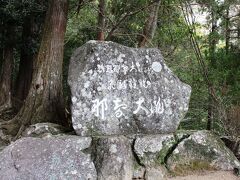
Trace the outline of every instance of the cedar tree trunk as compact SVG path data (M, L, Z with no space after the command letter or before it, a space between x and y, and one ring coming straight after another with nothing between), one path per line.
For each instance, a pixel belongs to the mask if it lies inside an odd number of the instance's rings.
M15 88L14 98L16 102L15 108L18 109L22 106L21 105L27 96L28 94L31 83L33 70L33 65L34 53L32 49L34 46L32 42L37 39L33 37L36 36L34 35L39 33L39 27L36 28L37 25L34 21L34 17L30 16L32 17L27 17L24 22L22 36L22 43L20 60L19 71L17 77Z
M7 124L1 124L2 128L6 130L10 134L16 135L16 138L20 136L22 132L28 125L43 122L50 122L65 125L67 124L64 114L64 102L62 90L62 69L63 59L64 37L66 29L68 8L68 0L49 0L49 4L47 12L45 19L44 28L42 39L39 51L35 62L34 63L34 67L32 80L29 92L24 104L14 119L10 120Z
M230 30L229 23L230 25L229 10L229 6L228 6L226 11L226 15L225 22L226 20L225 25L225 32L226 30L225 35L225 49L227 55L229 52L230 37Z
M143 32L140 38L138 46L141 47L145 47L147 43L149 43L152 39L154 36L156 30L158 17L158 13L161 0L156 0L148 9L149 15L148 19L147 19L144 27Z
M216 14L214 9L212 9L211 16L212 25L211 30L209 42L209 50L210 62L211 68L216 68L216 56L215 54L217 41L216 37L217 29L217 21ZM207 130L211 130L213 129L214 111L215 103L211 89L213 88L209 85L208 90L208 111Z
M14 44L13 40L14 34L14 27L10 25L8 25L6 31L7 31L5 35L9 38L5 45L3 49L3 59L1 71L0 82L0 111L4 111L4 110L12 107L12 83L12 76L13 58L13 53L14 47L13 49Z
M104 41L105 37L104 37L105 21L105 0L99 0L99 8L98 23L98 29L97 40L102 41Z

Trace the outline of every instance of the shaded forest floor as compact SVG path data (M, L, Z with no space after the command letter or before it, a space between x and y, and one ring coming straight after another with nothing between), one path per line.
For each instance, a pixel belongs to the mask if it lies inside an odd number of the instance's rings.
M5 121L7 121L12 119L16 116L17 112L16 111L12 109L10 109L0 112L0 122Z
M238 177L235 175L234 175L232 171L204 171L206 172L202 172L191 174L192 175L182 176L178 176L170 178L167 179L171 180L240 180L240 177Z

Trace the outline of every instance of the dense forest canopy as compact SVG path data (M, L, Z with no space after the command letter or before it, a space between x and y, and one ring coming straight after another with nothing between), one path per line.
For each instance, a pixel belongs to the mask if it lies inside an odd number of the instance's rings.
M4 131L18 137L27 126L39 122L54 122L66 126L70 126L70 95L67 84L67 76L69 59L74 50L90 40L113 41L131 47L152 47L160 49L168 65L181 80L191 85L192 93L189 111L179 128L184 129L208 129L223 135L228 135L235 139L239 138L240 126L240 21L240 4L239 0L137 0L51 0L47 1L35 0L0 0L0 65L1 69L0 84L0 106L2 121L0 126Z

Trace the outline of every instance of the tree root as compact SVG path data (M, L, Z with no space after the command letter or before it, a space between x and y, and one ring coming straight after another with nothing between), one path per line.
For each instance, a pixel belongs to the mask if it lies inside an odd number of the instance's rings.
M12 110L12 108L4 105L2 106L0 106L0 115L6 113L13 111Z
M9 102L5 103L4 103L0 105L0 114L3 112L10 110L11 110L12 106L13 105Z
M25 125L21 125L19 129L18 130L18 131L16 135L13 139L13 141L14 141L21 137L22 132L26 129L26 126Z

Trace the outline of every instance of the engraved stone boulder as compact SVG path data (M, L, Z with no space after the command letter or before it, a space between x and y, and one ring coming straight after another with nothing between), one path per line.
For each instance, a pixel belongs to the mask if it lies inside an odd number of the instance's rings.
M141 133L142 134L149 134L170 133L176 131L177 127L187 111L191 90L190 86L181 82L164 63L162 55L158 49L143 49L131 48L112 42L106 42L90 41L75 51L70 61L69 74L68 82L70 86L72 97L72 120L73 126L77 134L83 136L112 135L121 135Z

